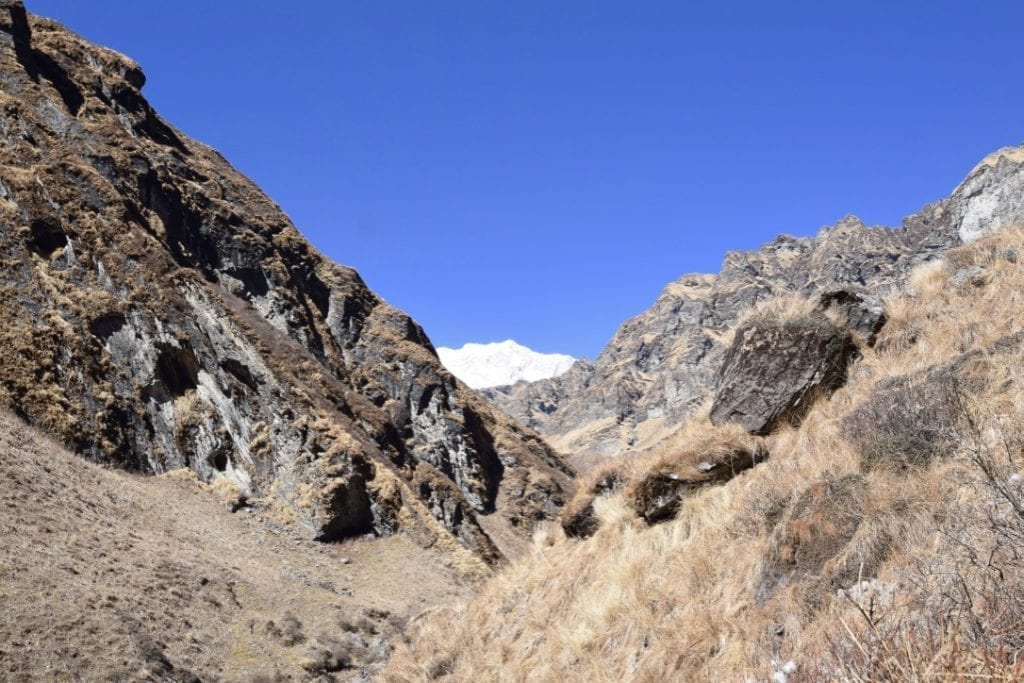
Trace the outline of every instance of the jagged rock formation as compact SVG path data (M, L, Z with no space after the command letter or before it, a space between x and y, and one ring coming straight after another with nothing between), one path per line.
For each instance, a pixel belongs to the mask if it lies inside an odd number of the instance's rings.
M3 317L0 401L91 459L153 473L189 466L204 482L227 477L244 495L268 497L318 540L368 533L387 534L405 526L414 510L425 509L454 536L489 560L514 549L535 521L557 515L571 471L540 439L501 416L444 370L421 327L371 292L355 271L334 264L315 252L277 206L213 150L184 136L162 120L141 95L146 76L131 59L86 42L54 22L28 15L19 1L1 0L0 9L0 311Z
M823 311L833 313L843 327L860 338L867 346L873 346L879 333L887 320L882 304L879 300L862 291L851 289L841 289L823 293L818 302Z
M831 321L823 313L814 312L791 320L775 320L756 317L740 326L733 342L723 359L710 413L712 425L735 421L752 434L768 434L784 423L796 424L819 395L826 395L845 384L848 364L857 356L857 348L851 334Z
M611 456L655 445L702 406L713 389L725 349L722 336L759 302L785 294L800 294L815 299L835 289L864 289L879 297L893 289L912 267L930 260L951 247L1024 220L1024 148L1006 148L991 155L978 165L950 196L905 219L901 228L869 227L851 216L807 239L783 235L754 252L729 252L718 275L686 275L669 285L650 309L623 324L594 363L580 361L563 377L485 390L488 399L524 424L538 430L553 445L582 464L595 457ZM869 309L863 324L871 326Z

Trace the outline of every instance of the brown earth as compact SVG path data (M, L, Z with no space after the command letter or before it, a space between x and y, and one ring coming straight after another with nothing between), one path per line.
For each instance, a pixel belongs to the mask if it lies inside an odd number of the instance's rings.
M248 681L257 679L308 680L320 674L307 669L319 644L341 652L350 664L331 675L343 680L368 678L390 650L389 640L411 615L467 594L474 581L442 551L422 548L404 535L322 544L306 540L259 507L244 507L233 514L213 489L200 483L187 469L155 477L134 475L86 462L6 412L0 415L0 679L9 681L194 680Z

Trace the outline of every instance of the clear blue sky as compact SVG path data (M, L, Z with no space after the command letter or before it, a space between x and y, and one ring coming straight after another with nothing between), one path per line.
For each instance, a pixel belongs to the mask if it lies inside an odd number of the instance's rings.
M896 224L903 216L948 193L982 156L998 147L1024 142L1024 51L1021 47L1024 2L843 2L612 2L540 0L269 2L251 1L27 0L27 6L140 61L149 78L144 94L173 125L220 150L269 193L322 252L360 271L373 289L420 321L438 346L512 338L542 351L595 356L623 320L648 308L666 283L689 271L717 271L725 250L755 248L781 231L805 236L851 212L870 223Z

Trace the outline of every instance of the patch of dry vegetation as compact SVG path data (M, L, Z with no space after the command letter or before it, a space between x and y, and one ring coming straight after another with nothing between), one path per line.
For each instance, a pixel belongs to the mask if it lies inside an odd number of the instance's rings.
M884 302L889 321L874 348L864 348L846 386L815 406L801 423L757 441L729 427L712 428L704 410L678 435L678 449L604 464L587 475L566 512L569 517L589 508L594 518L589 537L579 540L552 526L538 533L532 553L494 577L473 601L443 608L414 622L385 675L388 680L583 680L606 681L728 680L947 680L970 676L988 680L1020 680L1024 675L1024 455L1024 308L1023 231L1003 231L916 270L906 290ZM670 521L648 525L635 508L636 486L658 472L682 476L698 459L757 444L771 452L767 460L722 485L696 487L680 500ZM801 312L805 304L792 300L767 306L762 312Z

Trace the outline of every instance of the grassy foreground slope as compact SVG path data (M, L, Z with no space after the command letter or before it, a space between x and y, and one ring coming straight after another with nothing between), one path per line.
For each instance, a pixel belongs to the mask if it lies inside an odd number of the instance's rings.
M569 538L554 524L536 535L533 552L497 575L471 601L436 611L414 622L387 669L387 679L660 681L671 680L939 680L971 675L987 680L1021 680L1024 671L1024 495L1021 474L1024 459L1024 231L1005 229L916 269L901 292L883 301L888 320L874 348L864 347L845 387L815 404L801 424L758 439L708 422L708 405L673 438L673 448L614 462L591 475L591 484L612 472L624 484L593 501L600 528L585 541ZM767 450L770 457L725 484L696 489L668 522L650 525L637 514L637 495L647 477L690 467L696 457L739 439ZM769 302L773 316L800 311L799 301Z

